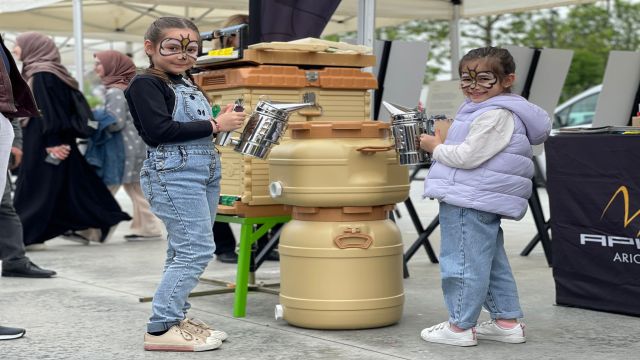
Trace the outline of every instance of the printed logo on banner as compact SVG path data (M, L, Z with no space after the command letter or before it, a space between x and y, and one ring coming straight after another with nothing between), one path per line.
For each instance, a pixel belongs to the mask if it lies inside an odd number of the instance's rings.
M580 233L580 245L599 245L603 247L613 248L616 252L612 260L614 262L636 264L640 265L640 231L635 233L635 237L613 235L591 234ZM613 203L621 196L623 208L622 224L623 228L620 232L629 232L625 230L630 226L636 229L640 227L640 209L630 216L630 200L629 191L627 187L623 185L616 190L603 210L600 219L602 221L609 218L610 210Z

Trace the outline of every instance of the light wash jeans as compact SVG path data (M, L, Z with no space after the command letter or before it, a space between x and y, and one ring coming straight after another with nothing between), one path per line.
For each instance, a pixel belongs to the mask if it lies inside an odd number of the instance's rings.
M0 192L4 192L5 187L6 183L7 171L12 144L14 138L14 134L12 125L10 121L0 112Z
M157 149L149 151L149 156L144 162L141 172L141 186L154 214L164 222L168 235L168 247L163 276L153 298L152 307L152 315L147 326L147 332L157 332L166 330L182 321L190 307L188 296L198 283L199 278L213 256L215 248L212 230L212 226L216 213L220 190L220 182L221 174L219 156L212 143L207 144L177 145L160 145Z
M440 265L443 291L446 305L449 312L449 322L463 329L475 327L483 305L490 313L491 319L514 319L523 317L519 302L516 284L504 249L504 239L500 215L472 209L459 207L441 202L439 216L441 231L441 240Z

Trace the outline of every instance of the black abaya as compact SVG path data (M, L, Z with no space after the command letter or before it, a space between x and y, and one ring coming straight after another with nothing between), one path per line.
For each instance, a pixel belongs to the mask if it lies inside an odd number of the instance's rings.
M68 119L75 108L71 99L71 88L52 73L40 72L33 75L33 93L42 116L31 118L24 129L23 158L18 178L14 204L23 225L25 245L40 243L60 235L69 230L80 230L90 228L100 228L106 233L110 227L122 221L130 220L130 216L123 212L107 188L78 150L74 137L70 132ZM46 147L68 144L71 148L70 155L57 166L46 162Z

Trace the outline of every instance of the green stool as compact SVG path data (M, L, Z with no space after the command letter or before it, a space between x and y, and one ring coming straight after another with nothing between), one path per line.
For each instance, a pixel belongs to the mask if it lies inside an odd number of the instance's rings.
M244 317L246 314L246 304L248 291L259 291L279 295L278 291L267 287L279 284L263 285L255 284L255 274L250 271L251 252L252 246L255 242L277 224L285 223L292 219L290 215L283 216L263 217L243 217L231 215L222 215L220 214L216 216L216 221L220 222L241 224L241 230L237 268L236 284L214 279L210 279L201 277L199 281L225 287L225 289L221 289L193 292L188 296L192 297L228 293L235 292L233 315L235 317ZM152 297L141 297L138 301L143 302L152 301ZM258 225L258 227L254 232L254 225Z
M242 217L231 215L216 215L216 221L220 222L241 224L241 229L237 269L233 315L235 317L244 317L246 314L246 304L248 291L261 291L278 295L278 291L255 284L255 277L254 273L250 273L251 250L253 244L269 230L278 224L287 223L292 217L288 215L284 216L264 217ZM208 282L220 285L219 281L200 278L202 282ZM258 228L254 231L254 225L258 225ZM223 284L229 286L228 282Z

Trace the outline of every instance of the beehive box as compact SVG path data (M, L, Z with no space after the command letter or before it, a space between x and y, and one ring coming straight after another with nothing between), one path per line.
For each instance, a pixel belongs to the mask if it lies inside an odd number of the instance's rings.
M329 67L317 69L301 69L296 66L278 65L262 65L204 71L194 75L195 82L206 91L212 102L222 107L240 98L244 100L246 112L251 112L260 100L267 99L275 102L296 103L304 102L304 93L313 93L318 107L306 108L292 114L289 118L289 122L320 121L362 121L370 118L370 95L369 90L377 87L376 79L371 73L363 72L358 68L349 68ZM221 194L241 197L241 202L251 205L267 205L276 204L271 198L268 191L269 175L267 161L245 156L233 151L233 147L220 147L222 171ZM289 131L287 131L283 140L289 137Z
M239 196L241 202L251 205L267 205L276 204L269 195L268 187L269 183L269 174L267 161L243 155L233 150L233 147L219 147L221 158L222 173L221 186L221 194L226 195Z
M303 99L306 93L314 94L317 107L307 108L294 113L289 118L290 122L311 121L359 121L370 118L370 95L369 90L377 88L377 82L372 73L364 72L357 68L341 68L301 69L295 66L262 65L256 66L206 71L194 75L195 82L206 91L212 102L222 107L240 98L244 100L247 111L253 109L261 99L268 99L275 102L298 103L307 102Z

